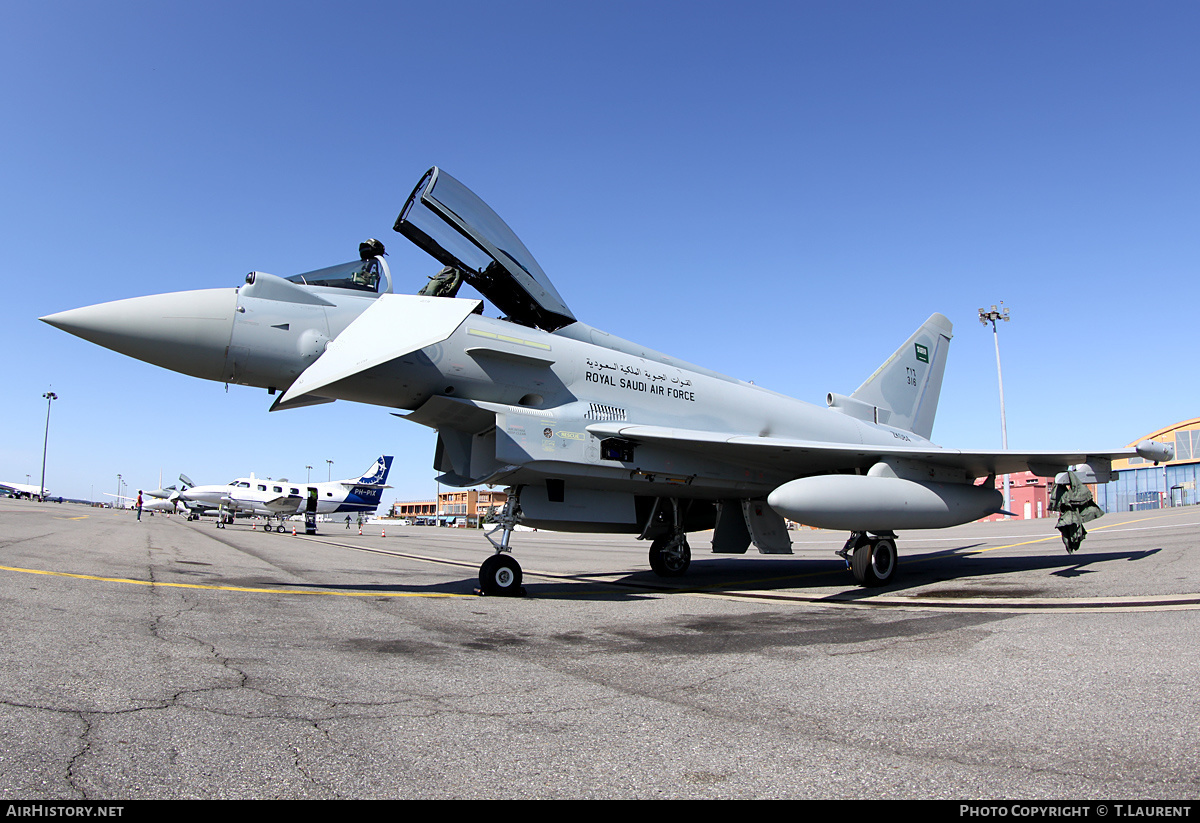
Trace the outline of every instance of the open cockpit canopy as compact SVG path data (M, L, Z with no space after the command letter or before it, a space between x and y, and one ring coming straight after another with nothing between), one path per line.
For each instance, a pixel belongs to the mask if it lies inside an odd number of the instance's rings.
M536 261L516 235L492 209L465 186L444 171L434 166L422 178L406 202L393 228L445 265L458 268L467 282L515 322L550 332L575 322L575 318Z

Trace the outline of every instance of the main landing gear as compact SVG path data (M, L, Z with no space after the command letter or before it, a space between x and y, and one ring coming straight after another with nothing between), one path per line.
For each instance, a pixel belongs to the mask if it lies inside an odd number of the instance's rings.
M681 532L674 534L660 537L654 540L649 552L649 563L653 571L660 577L678 577L684 575L690 566L691 555L690 548L685 535Z
M853 532L842 549L837 553L845 560L857 583L869 587L877 587L887 584L895 575L898 564L898 557L894 535L869 536L864 532Z
M668 533L654 538L649 553L649 563L653 571L660 577L679 577L686 573L690 565L691 553L683 523L683 513L679 499L670 498L672 517ZM646 539L652 527L657 525L661 528L664 517L660 516L659 511L663 498L657 498L641 535L638 539Z
M518 562L512 557L510 545L511 536L516 524L516 514L520 488L509 490L509 496L499 517L497 527L484 535L497 551L482 563L479 573L480 592L485 595L498 595L519 596L525 593L522 585L522 571ZM502 531L500 541L496 541L492 536L498 531Z
M285 529L282 517L278 524L274 527L274 531L280 534L284 533ZM263 532L268 533L272 532L271 522L271 518L268 517L264 525Z

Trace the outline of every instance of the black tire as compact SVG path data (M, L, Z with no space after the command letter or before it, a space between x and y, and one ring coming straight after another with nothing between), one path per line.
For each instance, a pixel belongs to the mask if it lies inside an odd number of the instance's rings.
M854 550L851 566L856 582L863 586L874 587L885 585L894 577L898 564L898 556L894 540L887 538L875 538L859 546Z
M649 552L649 563L653 571L660 577L679 577L686 573L690 565L690 547L684 537L677 552L667 551L671 541L671 537L660 537L654 541Z
M479 574L480 588L485 595L515 595L521 592L522 571L520 565L512 556L507 554L497 553L486 559L481 566Z

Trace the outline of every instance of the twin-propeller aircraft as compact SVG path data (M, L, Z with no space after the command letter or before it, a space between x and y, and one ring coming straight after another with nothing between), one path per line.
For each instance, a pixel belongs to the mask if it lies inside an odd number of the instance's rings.
M258 478L253 473L248 477L238 478L226 484L195 486L183 475L184 488L172 495L172 500L178 500L193 510L200 508L218 511L218 528L222 528L238 514L259 515L269 519L278 518L277 532L284 532L283 521L289 517L309 511L314 514L352 513L357 514L372 513L380 506L382 490L389 487L386 483L393 457L385 455L378 458L361 477L329 482L304 483Z
M683 575L691 561L687 532L713 528L713 552L791 553L784 519L851 533L841 553L859 584L888 583L897 569L896 530L956 526L1000 511L994 475L1023 471L1053 477L1073 466L1086 482L1105 481L1114 458L1171 459L1171 447L1148 441L1126 450L1049 452L965 451L936 446L930 439L953 327L945 317L934 313L852 395L829 394L823 409L623 340L578 321L528 250L500 217L460 182L436 167L424 174L393 227L448 268L440 296L395 294L381 244L365 243L357 261L285 278L252 271L240 287L138 297L53 314L42 320L94 343L163 367L210 380L282 390L271 410L344 399L404 410L408 419L438 431L434 462L442 483L462 487L497 483L511 488L493 553L480 567L481 588L490 594L520 591L521 568L511 555L510 537L517 523L558 530L629 533L650 541L649 564L661 576ZM483 300L453 297L461 279L506 315L500 319L483 315Z
M313 483L290 482L286 479L257 478L254 473L223 484L196 486L187 475L179 475L180 487L173 486L144 491L142 507L145 511L174 513L180 507L187 512L189 521L205 513L218 513L217 528L223 528L237 516L264 516L269 521L274 518L279 520L275 531L284 532L283 521L289 517L309 511L315 515L342 513L374 513L380 504L383 489L390 488L386 482L393 458L384 454L359 478ZM136 509L136 497L118 496L124 506Z

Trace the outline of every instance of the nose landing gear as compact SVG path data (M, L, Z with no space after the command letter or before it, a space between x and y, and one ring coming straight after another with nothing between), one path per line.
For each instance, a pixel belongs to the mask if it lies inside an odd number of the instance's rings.
M519 499L520 489L509 489L508 498L498 520L498 526L484 535L497 551L482 563L479 573L479 592L485 595L496 595L519 596L525 593L521 585L522 571L518 562L512 557L510 545L511 536L517 522L516 513ZM501 537L499 542L492 538L496 531L501 531Z

